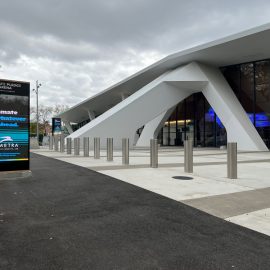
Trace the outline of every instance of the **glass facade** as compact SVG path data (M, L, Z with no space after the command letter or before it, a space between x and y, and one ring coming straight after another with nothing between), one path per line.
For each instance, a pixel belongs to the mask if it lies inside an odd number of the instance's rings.
M165 123L158 137L159 143L165 146L176 145L182 145L185 138L192 138L194 142L194 146L211 147L218 147L227 143L227 137L225 128L205 98L202 93L197 93L190 96L185 100L179 103L173 113ZM252 122L269 149L270 147L270 60L263 60L254 62L222 67L221 70Z
M270 60L263 60L250 63L246 63L232 66L224 67L221 69L225 77L235 93L250 119L256 128L258 132L264 141L268 148L270 148Z
M213 147L221 146L226 144L226 132L224 127L214 111L204 97L202 93L197 93L192 95L177 105L175 110L165 123L158 137L159 143L165 146L182 146L185 139L192 138L195 146L202 147L206 146Z
M255 104L256 104L254 113L255 115L255 125L257 130L268 147L270 149L270 61L262 61L257 63L256 62L255 71L255 91L254 95L256 100Z

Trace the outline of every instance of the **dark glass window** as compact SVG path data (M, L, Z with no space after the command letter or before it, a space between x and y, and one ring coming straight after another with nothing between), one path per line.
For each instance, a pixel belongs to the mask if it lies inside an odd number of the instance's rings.
M162 142L163 140L163 145L167 145L165 146L169 145L169 142L170 138L169 140L170 135L169 130L169 121L170 117L164 124L162 131L163 133L163 137Z
M185 101L186 102L185 107L186 111L185 115L186 125L186 129L185 127L186 134L185 138L188 139L193 139L194 137L194 101L194 95L190 95Z
M176 113L176 108L170 117L169 120L169 129L170 137L169 135L168 145L175 145L176 131L176 120L177 122Z
M254 123L255 119L254 118L254 67L253 63L249 63L247 64L242 64L241 67L241 89L240 100L243 107L247 113L251 121Z
M205 101L205 146L210 147L214 147L215 145L215 112L207 101Z
M183 145L183 143L185 136L185 101L183 101L179 103L177 107L177 121L176 134L175 145Z
M241 93L241 80L240 65L234 65L236 66L231 66L222 68L222 71L224 76L238 98L240 101Z
M255 82L256 104L256 108L255 125L259 133L269 149L270 145L270 61L261 61L256 63L255 68Z
M194 144L196 146L204 146L204 135L205 119L204 106L205 102L205 98L202 93L199 93L195 94L195 126L194 133L195 131Z
M221 147L219 146L223 146L227 144L227 135L226 130L218 116L216 116L216 146Z
M162 128L157 137L158 143L158 144L163 145L164 145L163 142L163 128Z
M206 100L202 93L197 93L190 96L186 99L178 104L176 108L172 114L164 124L163 128L158 136L159 140L164 146L175 145L182 146L185 139L194 139L194 146L206 146L211 147L218 146L226 144L226 131L224 127L209 104Z

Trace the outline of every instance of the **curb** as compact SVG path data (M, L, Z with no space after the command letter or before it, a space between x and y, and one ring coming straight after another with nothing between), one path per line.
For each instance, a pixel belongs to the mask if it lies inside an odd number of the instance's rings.
M12 171L0 172L0 180L14 180L27 178L31 176L32 176L32 172L27 170L28 171Z

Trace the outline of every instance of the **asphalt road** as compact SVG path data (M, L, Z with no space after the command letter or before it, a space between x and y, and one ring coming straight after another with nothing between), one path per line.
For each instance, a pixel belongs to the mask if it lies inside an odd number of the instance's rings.
M162 269L171 270L175 269L194 270L243 269L247 270L270 269L270 237L258 233L224 221L183 204L90 170L52 159L33 154L31 165L33 176L27 179L19 180L0 181L0 269L50 270L57 269L77 270L98 269Z

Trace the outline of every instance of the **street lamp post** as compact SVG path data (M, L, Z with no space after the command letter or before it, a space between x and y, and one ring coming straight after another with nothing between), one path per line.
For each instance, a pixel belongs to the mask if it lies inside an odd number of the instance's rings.
M39 111L38 100L39 88L40 88L42 84L37 82L39 81L37 79L36 84L36 89L33 89L33 90L36 94L36 112L37 124L36 128L37 138L37 142L39 146Z

